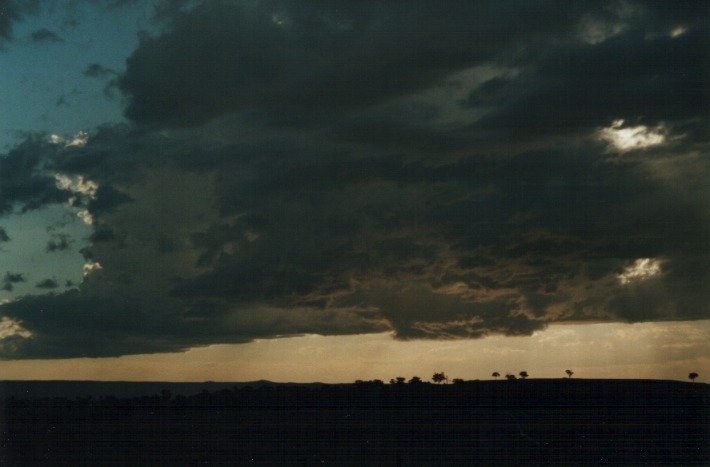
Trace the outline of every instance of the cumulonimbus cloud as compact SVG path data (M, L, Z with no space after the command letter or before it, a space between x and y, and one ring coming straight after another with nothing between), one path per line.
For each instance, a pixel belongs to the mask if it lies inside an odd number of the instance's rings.
M0 213L73 201L91 220L91 245L82 250L90 270L76 289L20 298L0 306L0 311L24 330L3 355L18 358L176 351L195 346L305 333L340 334L392 331L396 338L477 338L492 334L527 335L554 322L685 320L709 318L710 230L706 121L701 108L707 101L699 51L706 42L707 17L680 9L665 19L654 2L635 2L631 13L617 13L614 2L536 2L544 21L523 14L531 3L455 2L445 11L432 1L405 10L382 2L208 2L173 14L162 35L143 38L118 82L129 100L126 112L133 124L101 127L78 146L58 146L34 137L0 157ZM657 145L618 151L602 135L618 121L664 129ZM95 184L91 197L80 195L56 181L55 174ZM614 24L595 36L582 28L602 21ZM687 27L683 34L671 34L678 22ZM624 53L645 58L629 64ZM668 62L681 53L682 65Z

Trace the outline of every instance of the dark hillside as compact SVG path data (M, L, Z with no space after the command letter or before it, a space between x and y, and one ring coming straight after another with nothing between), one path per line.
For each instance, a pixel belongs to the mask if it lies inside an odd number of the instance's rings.
M571 379L467 382L452 385L359 383L350 385L272 385L236 387L186 396L164 390L151 396L133 397L7 399L4 405L1 465L165 465L238 465L248 463L267 465L639 465L710 465L710 386L705 384L659 381Z
M11 397L29 399L61 397L72 398L79 396L89 396L96 398L111 396L122 398L148 396L159 393L162 389L168 389L174 394L181 394L187 396L192 396L205 390L212 392L246 386L258 387L264 385L272 385L277 384L267 381L259 381L243 383L225 382L137 382L115 381L0 381L0 399Z

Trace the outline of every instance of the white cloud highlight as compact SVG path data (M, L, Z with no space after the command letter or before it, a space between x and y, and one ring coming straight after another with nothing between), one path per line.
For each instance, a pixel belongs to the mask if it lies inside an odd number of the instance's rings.
M89 137L88 133L84 131L81 131L76 134L69 140L62 137L56 134L50 135L50 143L59 145L63 145L65 147L84 147L88 143Z
M610 126L599 130L599 137L603 140L607 141L616 150L623 153L628 151L650 147L664 143L666 138L662 127L658 126L654 128L650 128L644 125L640 125L633 127L624 127L624 119L617 119Z
M661 271L661 264L659 260L648 258L641 258L636 260L632 265L627 267L622 274L617 276L621 284L626 284L646 280L660 273Z
M55 174L56 186L60 189L67 190L79 195L85 196L91 199L95 199L99 185L94 181L86 179L81 175L72 177L61 174Z
M687 29L683 26L678 26L671 31L670 35L672 38L676 38L680 36L681 36L687 32Z
M24 338L29 338L33 335L31 332L22 327L21 323L8 317L3 317L0 320L0 339L3 339L15 336L18 336Z
M83 269L83 276L86 277L94 273L99 270L102 270L103 268L100 263L96 262L92 262L94 263L88 263L84 264Z

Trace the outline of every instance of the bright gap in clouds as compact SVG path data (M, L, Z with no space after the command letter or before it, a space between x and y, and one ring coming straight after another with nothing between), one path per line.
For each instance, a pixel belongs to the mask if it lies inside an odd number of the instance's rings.
M617 276L621 284L626 284L646 280L660 273L661 271L661 264L659 260L648 258L641 258L636 260L633 264L625 268L624 272Z
M603 140L609 142L612 147L621 152L625 152L637 149L641 149L661 144L665 141L665 136L661 126L650 128L644 125L640 125L633 127L624 127L624 119L614 120L609 127L603 128L599 131L599 137Z

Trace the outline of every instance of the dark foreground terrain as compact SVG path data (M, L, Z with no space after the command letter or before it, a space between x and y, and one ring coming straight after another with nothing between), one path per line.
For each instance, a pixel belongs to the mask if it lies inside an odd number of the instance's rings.
M471 381L452 385L363 383L348 385L280 385L242 386L185 396L166 389L152 396L130 397L100 396L22 398L7 394L0 406L0 465L237 465L250 464L277 465L710 465L710 385L663 381L598 380L571 380Z

